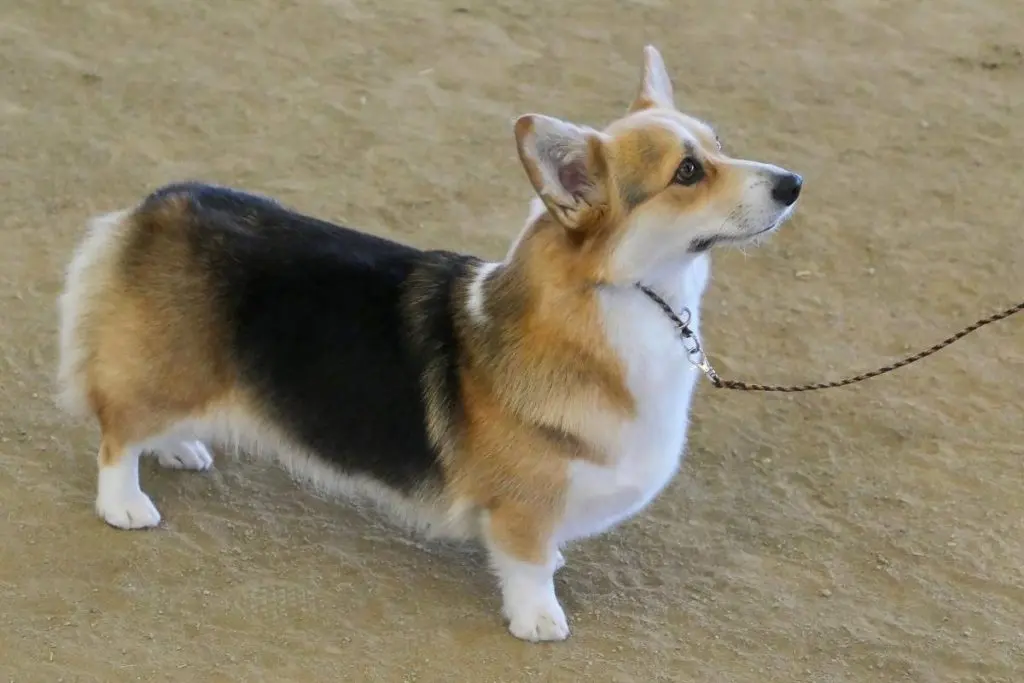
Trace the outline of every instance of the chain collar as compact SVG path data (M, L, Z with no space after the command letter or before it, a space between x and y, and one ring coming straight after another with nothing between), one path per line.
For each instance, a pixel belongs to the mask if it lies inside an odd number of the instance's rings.
M674 325L686 351L688 360L693 366L701 370L706 377L716 386L721 386L722 381L708 360L697 333L689 326L692 316L691 311L685 307L677 314L666 301L649 287L641 283L636 283L635 287L662 310Z

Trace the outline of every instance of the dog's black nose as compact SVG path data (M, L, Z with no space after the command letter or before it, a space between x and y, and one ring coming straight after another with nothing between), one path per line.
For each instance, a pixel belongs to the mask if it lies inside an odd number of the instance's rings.
M802 186L802 176L792 173L786 173L776 178L772 191L772 198L786 206L794 204L799 197Z

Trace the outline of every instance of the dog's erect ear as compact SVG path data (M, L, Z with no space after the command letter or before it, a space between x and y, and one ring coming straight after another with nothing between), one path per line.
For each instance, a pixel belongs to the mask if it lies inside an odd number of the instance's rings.
M663 108L675 108L673 87L662 58L658 50L653 45L649 45L644 48L644 57L643 78L640 90L628 111L633 112L656 107Z
M553 216L568 229L579 229L592 222L605 210L610 196L608 167L602 134L591 128L579 126L551 117L535 114L527 114L518 118L514 127L519 157L534 188Z

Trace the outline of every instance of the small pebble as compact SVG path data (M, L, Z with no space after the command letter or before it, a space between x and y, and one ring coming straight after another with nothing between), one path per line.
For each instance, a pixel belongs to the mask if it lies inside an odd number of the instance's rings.
M831 597L832 593L831 589L823 588L825 589L821 589L819 593L821 596L826 598Z

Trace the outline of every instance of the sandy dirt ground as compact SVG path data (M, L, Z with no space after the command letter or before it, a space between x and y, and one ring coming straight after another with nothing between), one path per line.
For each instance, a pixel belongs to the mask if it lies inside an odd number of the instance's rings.
M760 250L718 253L705 321L707 341L721 373L767 381L814 380L880 364L1021 297L1024 278L1024 4L1013 0L863 0L577 1L505 0L222 0L218 2L3 0L0 17L0 681L382 681L1021 682L1024 671L1024 319L994 326L920 366L851 389L781 398L700 391L687 463L677 480L647 512L608 536L572 547L557 583L575 631L569 642L529 646L508 636L498 614L498 596L478 550L424 544L351 507L315 496L276 470L222 457L209 475L163 471L146 461L142 479L166 518L159 531L127 533L109 528L93 516L95 429L68 421L52 406L56 299L64 265L90 214L126 206L163 182L194 176L274 195L301 210L424 246L458 248L500 258L521 224L530 190L515 157L510 121L534 110L599 125L621 114L636 88L642 45L656 42L675 76L680 107L712 120L733 154L781 163L806 175L799 216Z

